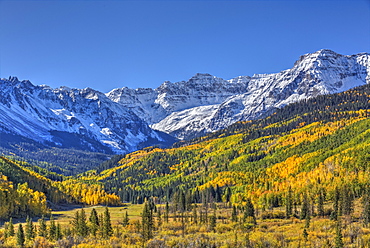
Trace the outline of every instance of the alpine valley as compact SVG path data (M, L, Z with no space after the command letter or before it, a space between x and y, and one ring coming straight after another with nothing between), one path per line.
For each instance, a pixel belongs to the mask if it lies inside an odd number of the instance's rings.
M116 89L106 94L88 88L82 90L63 87L55 89L12 78L1 80L0 117L1 142L0 171L0 247L121 247L126 248L153 247L231 247L292 247L370 247L370 93L369 54L340 55L328 50L321 50L315 53L303 55L291 69L272 74L237 77L228 81L206 74L197 74L188 81L174 83L166 82L156 89Z
M347 56L341 55L329 50L321 50L314 53L301 56L291 69L272 74L258 74L251 76L240 76L229 80L225 80L208 74L197 74L188 80L174 83L165 82L156 89L144 88L135 89L119 88L105 94L90 88L82 89L72 89L65 87L53 89L45 85L37 86L28 81L20 81L14 77L0 80L0 142L2 152L30 159L46 161L65 168L85 166L84 170L92 167L107 159L107 154L123 154L150 146L166 147L178 140L186 140L225 128L236 122L262 118L271 114L277 109L294 102L320 95L339 92L370 82L370 55L366 53ZM52 155L57 152L64 154L64 159ZM67 157L72 153L78 159Z

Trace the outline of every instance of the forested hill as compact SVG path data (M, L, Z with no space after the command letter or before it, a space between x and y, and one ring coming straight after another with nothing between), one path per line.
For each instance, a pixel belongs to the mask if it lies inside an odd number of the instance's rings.
M370 86L366 85L342 93L317 97L287 106L266 119L238 123L225 130L191 141L188 145L180 144L171 149L150 148L129 154L119 161L116 167L99 172L85 175L84 180L104 182L105 190L119 194L124 201L140 202L146 197L154 196L165 202L186 195L187 202L200 202L204 197L218 201L230 201L236 204L244 204L246 198L251 198L257 207L264 208L285 205L289 199L299 204L305 196L314 201L318 195L325 193L326 200L332 200L335 190L339 189L354 198L361 196L370 181L369 165L370 161ZM289 191L293 196L288 199Z
M24 162L16 161L0 156L0 219L9 219L9 217L13 217L40 216L49 212L50 208L55 207L61 204L79 204L94 205L98 204L119 205L120 203L119 199L116 195L108 194L103 190L102 185L91 182L87 184L79 180L49 172L44 169L34 166Z

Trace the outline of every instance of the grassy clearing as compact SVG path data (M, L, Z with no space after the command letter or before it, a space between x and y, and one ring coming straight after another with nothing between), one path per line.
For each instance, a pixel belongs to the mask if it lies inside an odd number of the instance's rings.
M121 223L124 216L127 210L129 217L130 221L138 220L141 219L141 216L143 205L133 204L128 204L121 207L108 207L110 213L112 225L118 225ZM70 223L73 219L75 215L76 211L80 211L82 208L82 206L77 205L71 205L68 210L50 211L53 216L56 224L60 224L63 228L68 227ZM88 219L92 209L95 208L98 214L103 214L105 206L91 206L87 207L83 207L86 213ZM25 225L26 221L24 217L21 219L12 219L14 224L17 229L19 224ZM38 222L37 222L39 218L32 218L35 225L38 226ZM45 217L47 225L49 225L49 220L50 216L46 215ZM2 224L0 227L4 228Z
M140 219L140 215L142 212L142 205L132 204L128 204L121 207L108 207L110 213L112 225L118 225L122 220L127 210L130 220L136 220ZM55 222L61 224L63 227L68 225L73 219L75 215L76 211L80 211L82 207L80 206L75 206L68 210L57 211L53 211L50 213L54 216ZM97 211L98 215L104 213L105 206L93 206L89 207L85 207L84 209L86 213L87 217L89 217L90 213L93 208Z

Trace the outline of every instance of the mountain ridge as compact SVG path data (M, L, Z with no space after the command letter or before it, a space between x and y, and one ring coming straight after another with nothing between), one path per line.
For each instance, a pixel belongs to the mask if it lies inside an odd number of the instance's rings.
M302 55L294 64L292 68L277 73L267 74L256 74L252 76L240 76L227 80L205 73L198 73L188 80L173 83L166 81L155 89L147 88L130 89L126 87L114 89L106 94L90 88L74 89L67 87L52 88L46 85L36 86L27 80L20 81L15 77L0 80L0 132L23 136L45 145L61 147L72 145L77 149L108 153L128 153L147 146L156 145L166 146L172 144L177 139L189 139L225 128L236 122L257 119L267 116L277 109L297 101L319 95L340 92L356 86L370 83L370 54L341 55L326 48L313 53Z

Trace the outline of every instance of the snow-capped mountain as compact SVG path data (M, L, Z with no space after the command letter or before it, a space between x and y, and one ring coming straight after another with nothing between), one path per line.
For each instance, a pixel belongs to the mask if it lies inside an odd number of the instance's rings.
M348 56L341 55L329 50L321 50L314 53L301 56L299 60L295 62L293 68L275 74L256 74L251 77L243 76L228 80L221 79L207 74L197 74L188 81L175 83L166 82L154 90L148 89L130 90L130 101L128 101L127 89L116 89L107 94L109 98L127 107L131 107L154 129L162 131L181 139L186 139L224 128L238 121L249 120L263 117L271 113L276 109L297 101L318 95L339 92L370 82L370 55L366 53Z
M152 129L141 119L129 109L112 101L104 94L89 88L83 89L72 89L65 87L54 89L47 86L35 86L28 81L20 81L15 77L0 80L0 131L23 136L42 143L59 146L70 146L92 151L115 152L119 153L132 151L142 147L154 144L162 144L168 142L173 142L173 138L168 135Z
M314 53L301 56L291 69L272 74L259 74L251 76L241 76L228 81L208 74L198 74L186 81L173 83L166 81L156 89L144 88L135 89L123 88L115 89L106 94L90 89L71 89L64 87L53 89L47 86L34 86L28 81L20 81L16 78L0 79L0 132L14 133L42 143L62 146L75 145L82 149L100 151L129 152L148 145L171 143L175 140L171 136L181 139L187 139L224 128L238 121L260 118L287 104L318 95L343 91L370 82L370 54L365 53L347 56L341 55L329 50L321 50Z

